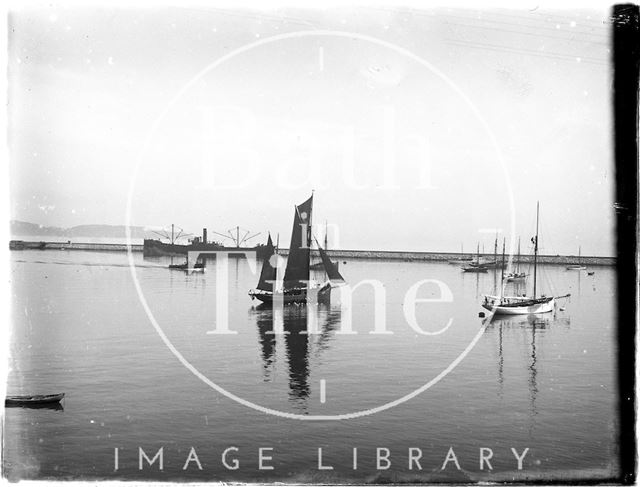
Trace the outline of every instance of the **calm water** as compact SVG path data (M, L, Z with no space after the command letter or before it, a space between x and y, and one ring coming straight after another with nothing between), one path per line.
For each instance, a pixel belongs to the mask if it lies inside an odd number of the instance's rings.
M460 481L478 479L609 477L617 472L616 456L615 311L615 270L596 267L594 276L553 266L542 268L542 291L573 295L554 315L493 320L458 366L423 393L399 405L371 415L338 421L304 421L274 416L247 407L212 389L183 365L160 338L143 309L124 253L12 251L13 329L8 394L66 392L63 410L7 408L5 415L5 470L9 478L73 478L321 482L354 481ZM374 333L376 322L373 287L365 284L355 291L351 304L334 289L331 303L309 308L288 305L283 311L262 310L246 294L258 281L247 259L230 259L228 270L229 328L238 334L207 334L218 326L216 261L209 261L207 273L190 275L165 268L170 259L144 260L140 253L134 257L140 287L157 323L173 346L199 374L235 396L265 408L298 415L342 415L375 408L405 396L435 378L458 357L483 327L478 304L484 292L493 292L499 276L466 274L448 264L351 260L340 267L350 285L366 279L382 283L385 334ZM403 302L410 287L425 278L440 281L452 292L453 302L425 302L415 305L416 320L423 330L442 333L422 336L408 325ZM138 469L140 446L150 458L163 446L163 471L156 464ZM377 471L376 448L388 448L391 468ZM439 298L441 291L433 281L420 287L418 298ZM479 469L479 449L492 448L491 471ZM420 470L408 468L408 449L421 449ZM227 461L239 460L238 470L227 470L221 462L221 453L233 446ZM273 448L262 453L274 470L258 470L258 448ZM461 469L452 461L440 470L451 446ZM318 470L318 448L322 448L324 463L334 470ZM528 447L520 472L511 447L520 455ZM192 446L202 467L194 460L183 470ZM310 321L319 333L300 336ZM353 449L357 447L357 469L353 470ZM118 448L118 471L114 467L114 451ZM354 333L345 335L349 322Z

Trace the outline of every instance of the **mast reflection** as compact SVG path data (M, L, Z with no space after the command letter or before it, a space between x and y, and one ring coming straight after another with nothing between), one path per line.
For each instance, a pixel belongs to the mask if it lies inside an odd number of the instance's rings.
M504 383L504 361L505 331L514 330L521 330L525 335L530 337L527 341L528 356L526 362L529 397L530 422L528 431L532 435L538 413L536 402L539 390L538 368L539 340L539 335L555 321L555 314L539 314L537 315L503 316L497 316L486 318L491 320L487 326L487 330L494 329L498 330L498 381L501 397Z
M500 396L502 397L503 393L504 379L504 365L503 342L503 324L499 322L499 347L498 351L499 355L498 368L498 381L500 389Z

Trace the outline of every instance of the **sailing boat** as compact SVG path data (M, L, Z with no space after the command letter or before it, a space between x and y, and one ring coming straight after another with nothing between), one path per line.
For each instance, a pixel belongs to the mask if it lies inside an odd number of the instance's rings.
M310 280L310 259L311 229L313 198L313 194L307 201L295 207L291 241L283 282L277 281L277 261L274 247L269 234L266 251L267 257L264 262L259 280L255 290L250 290L249 295L252 299L256 298L266 303L281 299L285 303L306 303L308 291L312 290L317 293L317 300L326 299L330 294L331 288L345 283L343 278L322 248L318 244L318 248L327 278L325 282L321 283Z
M463 266L462 269L464 272L468 272L481 273L487 272L487 268L485 264L480 264L480 248L478 242L476 262L471 262L467 265Z
M520 259L521 255L520 238L518 238L518 250L515 271L509 272L505 278L507 282L511 281L522 280L526 278L526 273L520 271Z
M579 247L578 260L578 264L570 265L566 266L567 271L568 270L586 270L586 266L582 265L581 262L581 247Z
M537 297L537 268L538 246L539 218L539 204L538 202L536 214L536 235L532 239L534 246L533 279L533 294L530 296L498 296L486 295L481 306L497 315L515 315L545 313L553 311L555 306L555 297L542 295ZM568 294L557 298L563 298L571 295ZM504 249L502 260L504 261Z

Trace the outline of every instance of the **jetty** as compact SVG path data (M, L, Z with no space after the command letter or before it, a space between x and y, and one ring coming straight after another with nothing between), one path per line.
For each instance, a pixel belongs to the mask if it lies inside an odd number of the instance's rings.
M347 250L331 249L325 253L333 260L350 260L354 259L365 260L392 260L410 262L415 261L446 262L452 260L456 260L476 258L476 253L446 252L389 251L383 250ZM11 250L28 250L89 251L112 252L125 252L128 248L127 244L104 243L51 242L35 241L11 240L9 246ZM548 255L538 255L538 263L543 264L571 265L579 263L588 266L616 266L616 257L596 256ZM528 255L520 255L521 264L527 264L533 262L533 257ZM134 252L143 252L143 244L132 244L130 249ZM226 249L227 253L235 250L241 252L248 252L256 250L251 248ZM480 258L490 259L494 258L494 253L481 253ZM284 256L288 255L288 249L279 249L279 254ZM320 257L317 250L311 249L312 256Z

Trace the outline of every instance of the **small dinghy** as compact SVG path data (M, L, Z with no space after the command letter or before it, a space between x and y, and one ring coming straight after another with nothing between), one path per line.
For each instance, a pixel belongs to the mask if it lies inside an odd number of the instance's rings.
M60 394L40 395L12 396L7 396L5 399L5 406L30 406L49 405L59 403L64 397L66 393L58 393Z
M186 271L190 270L204 272L205 268L204 263L200 262L195 263L193 267L194 268L190 268L188 262L186 262L182 264L172 264L168 266L169 269L174 270L181 270Z

